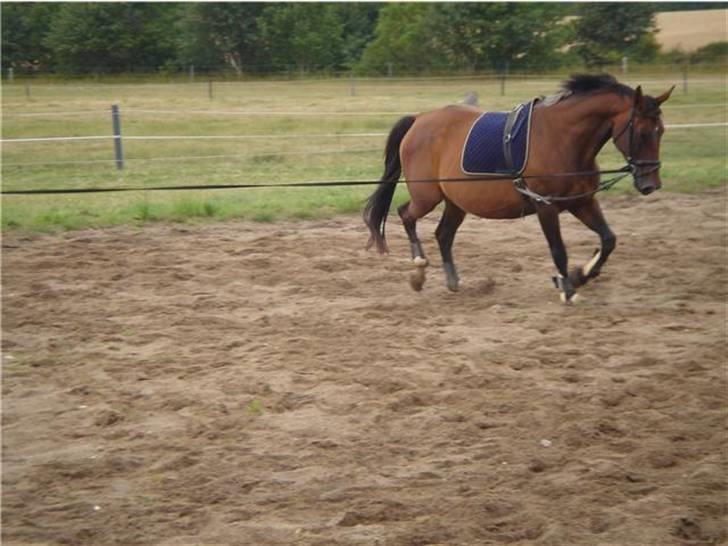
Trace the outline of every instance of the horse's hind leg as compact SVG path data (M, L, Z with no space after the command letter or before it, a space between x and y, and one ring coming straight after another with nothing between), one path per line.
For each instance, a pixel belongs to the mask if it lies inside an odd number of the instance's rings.
M436 206L439 201L425 203L418 203L413 200L404 204L398 208L398 213L402 221L410 243L413 263L416 267L415 271L410 277L410 284L415 291L421 291L425 281L425 272L428 262L417 234L416 227L417 220L427 214Z
M569 209L571 213L590 229L599 235L601 244L601 248L596 250L592 258L587 264L580 268L574 268L569 274L569 278L575 287L582 286L599 275L601 269L616 245L616 237L609 227L605 220L598 202L593 198L588 201L572 209Z
M443 214L435 233L439 244L443 263L443 267L446 277L446 282L448 289L454 292L458 291L459 285L459 278L454 263L452 255L452 246L456 232L463 221L465 217L465 212L447 199Z

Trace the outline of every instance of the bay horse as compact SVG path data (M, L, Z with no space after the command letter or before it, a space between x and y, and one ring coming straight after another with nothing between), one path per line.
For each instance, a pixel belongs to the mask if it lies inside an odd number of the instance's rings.
M452 291L458 291L459 280L452 254L452 246L456 232L468 213L491 219L512 219L536 213L558 273L553 279L564 304L575 301L576 289L597 277L616 244L616 237L607 224L595 196L600 187L600 174L613 171L599 171L595 157L610 138L628 163L619 171L632 175L635 188L645 196L661 187L659 149L664 130L660 107L669 97L674 87L657 97L644 95L640 86L632 89L606 74L590 75L573 75L563 86L561 92L550 100L534 102L532 113L528 160L521 176L486 178L465 175L461 162L461 155L466 138L474 121L484 112L472 106L456 105L425 113L403 117L393 126L386 143L384 173L377 188L367 202L362 216L371 234L367 247L376 246L380 253L386 253L385 226L396 184L403 172L411 200L397 209L410 243L415 272L410 279L412 289L422 290L428 262L417 235L416 222L444 201L444 211L435 233L440 249L447 287ZM559 214L566 209L600 237L600 247L586 265L569 271L567 254L560 230Z

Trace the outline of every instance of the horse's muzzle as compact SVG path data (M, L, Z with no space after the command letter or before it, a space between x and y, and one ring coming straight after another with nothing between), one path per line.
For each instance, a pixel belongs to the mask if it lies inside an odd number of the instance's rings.
M643 195L648 195L661 188L659 172L661 164L659 160L635 160L629 159L629 166L633 176L635 188Z
M635 177L634 184L636 189L643 195L648 195L661 188L661 182L658 176L654 175L650 175L645 177Z

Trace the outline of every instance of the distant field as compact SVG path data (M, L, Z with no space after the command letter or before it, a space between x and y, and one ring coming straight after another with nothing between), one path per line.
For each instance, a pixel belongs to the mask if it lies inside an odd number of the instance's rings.
M666 12L657 13L657 26L659 30L656 41L662 46L662 50L680 49L687 52L693 51L701 47L714 42L728 41L728 9Z
M121 107L126 169L118 172L114 166L112 140L5 143L2 148L2 187L9 189L251 183L298 181L379 179L385 135L401 115L435 108L461 100L467 91L476 91L484 108L506 109L535 95L556 92L559 78L509 81L503 97L498 82L490 79L360 80L352 87L350 80L216 83L210 100L207 83L169 84L82 84L32 85L28 92L24 84L3 85L3 138L110 135L111 129L110 104ZM316 218L358 211L372 187L276 190L220 190L47 196L5 196L2 204L2 229L41 230L195 218L243 218L268 221L284 218ZM692 191L725 183L726 127L710 127L668 131L663 142L663 178L666 190ZM682 92L682 75L640 76L640 82L648 93L656 94L677 83L678 89L664 109L667 124L726 121L726 81L711 75L691 75L688 94ZM130 140L130 136L233 136L206 140ZM617 166L622 163L610 143L601 157L602 166Z

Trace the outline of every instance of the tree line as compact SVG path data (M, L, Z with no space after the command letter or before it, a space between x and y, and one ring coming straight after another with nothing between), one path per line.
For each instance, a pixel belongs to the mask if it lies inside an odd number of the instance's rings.
M241 75L352 71L369 74L430 73L440 71L475 71L540 70L580 64L590 67L617 63L625 56L636 62L653 61L660 51L655 38L655 3L530 3L526 2L462 3L254 3L139 3L135 2L85 3L5 3L2 8L2 63L4 69L71 74L93 74L180 71L192 66L199 72L233 71Z

